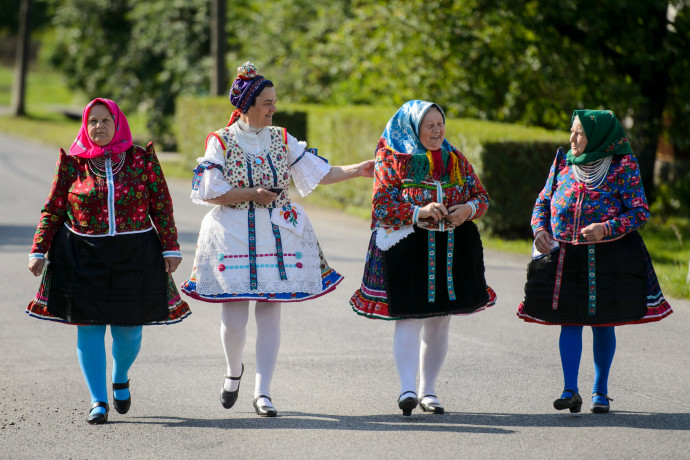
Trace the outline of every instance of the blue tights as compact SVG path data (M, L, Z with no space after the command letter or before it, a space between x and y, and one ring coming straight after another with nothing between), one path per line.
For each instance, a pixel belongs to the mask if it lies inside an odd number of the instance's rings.
M595 373L594 383L592 393L608 394L607 382L616 346L616 341L614 327L610 327L592 327L593 337L593 350ZM578 376L582 347L582 334L583 326L562 326L559 342L560 353L564 379L564 388L578 392ZM607 403L604 397L595 397L595 402ZM571 396L569 392L564 392L562 397L567 398Z
M106 378L105 325L96 326L77 326L78 331L77 348L78 359L91 396L92 403L108 401ZM111 326L113 363L112 378L112 383L126 383L128 379L128 371L135 360L141 347L142 333L142 326L127 327L121 326ZM129 395L129 389L115 391L115 399L127 399ZM105 408L94 408L92 413L105 413Z

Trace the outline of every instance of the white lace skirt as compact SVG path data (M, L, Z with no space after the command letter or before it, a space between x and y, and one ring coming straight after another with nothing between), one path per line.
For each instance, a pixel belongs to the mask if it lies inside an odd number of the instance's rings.
M268 209L256 209L254 220L256 249L250 252L249 212L245 209L234 209L218 205L205 216L202 222L196 250L194 265L190 279L182 285L182 291L197 299L213 302L251 299L273 301L307 300L333 290L343 277L329 267L322 255L313 228L306 215L297 205L297 220L290 226L282 216L284 210L272 209L273 223ZM252 276L252 257L255 263L256 274ZM257 285L252 286L252 278ZM282 268L280 263L282 253Z

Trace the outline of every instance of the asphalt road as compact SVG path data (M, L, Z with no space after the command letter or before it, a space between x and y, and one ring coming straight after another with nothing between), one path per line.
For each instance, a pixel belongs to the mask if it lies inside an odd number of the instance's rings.
M618 347L609 384L613 413L603 415L586 412L576 415L555 411L551 405L563 387L557 345L559 328L522 323L514 314L521 298L527 258L486 250L487 279L499 296L495 307L475 315L452 319L449 354L438 384L438 394L448 413L442 416L416 412L404 418L396 406L398 383L391 350L393 323L362 318L352 313L347 300L359 284L369 233L367 222L331 211L307 208L329 262L347 277L334 293L313 301L283 306L282 346L271 392L280 417L273 419L258 418L252 408L255 326L251 319L244 362L247 369L236 407L226 411L218 402L225 362L219 338L219 307L188 299L194 315L178 325L145 328L143 348L131 371L133 407L124 417L112 411L107 426L90 426L85 421L90 399L76 359L76 332L73 327L30 318L23 312L39 284L25 266L40 209L48 193L57 156L55 147L0 134L0 284L2 315L0 326L0 458L378 458L690 458L690 302L673 300L674 314L660 323L617 328ZM175 278L179 285L190 272L199 222L208 208L193 205L188 198L189 181L170 181L184 258ZM587 329L580 376L580 391L587 396L592 384L591 334Z

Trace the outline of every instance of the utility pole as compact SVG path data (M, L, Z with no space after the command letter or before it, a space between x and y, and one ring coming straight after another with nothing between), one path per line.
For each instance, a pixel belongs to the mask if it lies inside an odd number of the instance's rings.
M217 96L225 94L227 87L227 75L225 58L226 54L226 35L225 31L226 13L226 0L211 0L210 37L210 50L212 61L210 88L210 92L211 96Z
M27 70L29 46L30 13L32 0L21 0L19 16L19 24L17 37L15 63L15 74L13 83L11 109L13 116L23 116L25 113L25 86Z

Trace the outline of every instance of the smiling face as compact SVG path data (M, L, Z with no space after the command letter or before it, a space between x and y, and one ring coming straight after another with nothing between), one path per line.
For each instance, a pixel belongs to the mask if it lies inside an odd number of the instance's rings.
M583 127L578 117L574 117L573 124L570 131L571 131L570 141L571 145L571 150L572 154L576 157L580 156L584 151L587 145L588 141Z
M98 103L91 108L87 119L87 132L92 142L101 147L108 145L113 139L115 132L115 123L113 115L111 114L106 105Z
M266 86L256 98L254 104L250 106L246 114L246 119L242 120L250 125L257 128L263 128L272 125L272 115L277 111L276 104L277 98L275 88Z
M445 135L445 123L442 113L436 108L432 107L427 112L422 119L420 126L419 138L423 146L430 151L435 151L441 149Z

